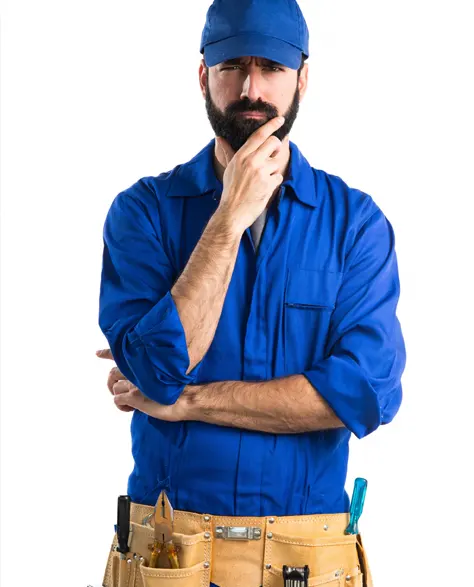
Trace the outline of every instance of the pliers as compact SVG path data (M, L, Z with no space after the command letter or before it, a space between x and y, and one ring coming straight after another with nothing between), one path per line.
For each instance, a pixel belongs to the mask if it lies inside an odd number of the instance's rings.
M161 491L158 497L153 514L145 519L154 529L154 543L150 545L151 553L149 567L156 568L162 551L166 548L171 568L178 569L179 563L176 546L172 543L173 521L173 509L165 491Z

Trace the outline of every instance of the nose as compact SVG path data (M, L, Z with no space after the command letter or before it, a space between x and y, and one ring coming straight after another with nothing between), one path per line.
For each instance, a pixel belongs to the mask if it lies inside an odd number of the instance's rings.
M250 101L255 102L261 97L260 80L260 74L257 68L247 69L247 74L243 83L240 99L247 97Z

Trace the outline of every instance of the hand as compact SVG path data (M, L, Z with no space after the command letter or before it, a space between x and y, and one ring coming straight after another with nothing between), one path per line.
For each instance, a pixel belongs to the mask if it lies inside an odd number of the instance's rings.
M284 119L273 118L256 130L238 151L234 152L226 140L221 137L216 137L216 142L226 161L226 166L223 177L223 183L224 187L217 214L225 215L239 231L244 232L257 218L262 213L275 190L283 181L283 175L277 172L280 165L272 156L280 150L282 143L273 133L283 124Z
M173 422L181 421L185 419L184 408L184 403L180 397L174 405L163 405L148 398L135 386L129 380L121 381L114 384L114 403L119 409L126 408L135 409L158 419Z
M107 381L107 386L112 395L116 395L116 393L122 393L125 391L129 391L134 385L129 381L126 378L116 366L110 370ZM100 358L109 359L113 361L114 359L110 349L104 349L96 351L96 355ZM116 402L118 409L124 412L134 411L135 408L130 406L120 404L118 406ZM124 381L128 384L128 389L124 389L123 386L115 388L116 383ZM117 391L120 389L122 391Z
M163 420L175 422L185 420L184 399L184 391L182 397L174 404L169 406L160 404L146 397L133 383L126 379L117 367L113 367L110 372L108 378L107 385L110 391L114 396L114 402L118 409L125 412L133 411L136 409L153 417ZM100 358L114 360L110 349L96 350L96 355Z

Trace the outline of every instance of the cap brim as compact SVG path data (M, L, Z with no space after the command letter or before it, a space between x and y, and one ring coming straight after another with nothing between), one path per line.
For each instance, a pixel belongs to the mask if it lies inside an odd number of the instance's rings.
M250 56L260 57L274 61L292 69L297 69L301 66L302 51L296 47L279 39L259 34L251 33L247 33L240 35L231 37L205 46L204 51L204 57L206 65L210 67L222 62L239 57Z

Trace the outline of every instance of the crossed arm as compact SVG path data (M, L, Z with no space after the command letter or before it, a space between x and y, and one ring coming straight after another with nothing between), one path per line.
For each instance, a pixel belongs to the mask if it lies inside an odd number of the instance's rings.
M222 381L203 385L188 385L174 405L162 405L146 397L132 384L124 379L112 384L115 404L119 407L128 406L160 419L171 421L195 420L213 424L261 431L270 433L289 434L340 427L344 426L325 401L302 374L263 382Z
M344 426L321 396L303 375L294 376L262 382L224 381L201 386L190 386L186 389L185 400L186 410L190 418L210 423L262 431L272 433L298 433Z

